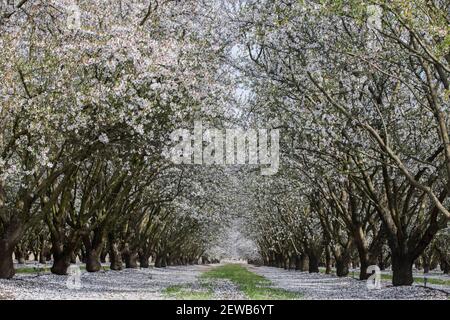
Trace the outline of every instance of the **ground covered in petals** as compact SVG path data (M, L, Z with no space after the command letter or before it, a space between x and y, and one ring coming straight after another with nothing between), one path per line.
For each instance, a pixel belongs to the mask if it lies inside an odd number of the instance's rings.
M368 290L365 282L349 277L339 278L333 275L302 272L269 267L258 267L251 265L226 264L224 265L200 265L142 269L127 269L120 271L103 270L96 273L91 273L81 270L79 286L75 288L69 276L59 276L51 274L45 268L43 272L18 272L12 280L0 280L0 299L36 300L79 299L85 300L94 299L121 299L146 300L165 299L234 300L257 299L379 299L449 299L450 285L432 285L428 287L418 284L408 287L393 287L387 279L382 279L382 288L378 290Z
M299 292L303 294L302 298L315 300L320 299L377 299L423 300L434 299L449 299L450 286L434 285L431 287L426 288L422 285L417 284L410 286L393 287L388 279L381 282L381 289L377 290L368 290L366 282L349 277L338 278L337 276L320 273L312 273L295 271L269 267L258 267L250 266L248 269L268 279L278 287L295 292Z

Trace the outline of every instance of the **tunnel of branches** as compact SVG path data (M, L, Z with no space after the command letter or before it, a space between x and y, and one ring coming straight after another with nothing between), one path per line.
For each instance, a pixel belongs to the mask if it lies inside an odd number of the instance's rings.
M383 1L299 1L295 0L205 1L102 1L24 0L1 8L0 24L0 278L13 278L18 265L34 261L48 265L54 274L66 275L72 263L85 265L87 272L97 272L106 266L112 270L216 263L225 258L243 259L254 264L314 273L322 270L344 278L356 270L361 280L369 278L368 266L392 270L394 285L412 285L414 270L450 273L450 114L449 99L450 47L448 0ZM265 129L270 134L278 132L279 140L270 142L270 157L280 159L271 175L261 174L268 163L231 163L204 165L209 135L231 128L240 130L235 143L250 143L252 130ZM184 134L203 135L203 154L192 154L192 161L172 161L178 143ZM201 120L203 128L192 129ZM219 153L209 154L218 162Z

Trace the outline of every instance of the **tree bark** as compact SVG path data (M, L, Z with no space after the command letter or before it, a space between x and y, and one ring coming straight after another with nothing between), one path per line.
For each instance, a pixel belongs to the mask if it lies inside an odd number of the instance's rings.
M15 272L13 261L13 255L14 249L19 242L22 236L23 232L23 226L18 219L13 218L10 222L0 240L0 279L9 279L14 276Z
M157 268L161 268L162 266L162 260L160 255L156 255L154 266Z
M53 264L51 268L51 272L54 274L61 275L67 275L67 271L71 263L71 252L60 252L56 253L54 252L53 254L54 260Z
M303 271L302 268L301 260L301 256L300 255L296 255L295 258L295 270Z
M325 252L325 260L326 268L325 273L327 274L331 274L332 269L331 264L331 255L330 248L327 246L326 245Z
M292 253L289 257L289 270L295 270L296 266L296 259L294 255Z
M336 275L339 277L344 277L348 275L349 273L349 259L347 256L343 255L344 256L336 257Z
M319 259L315 252L311 251L308 253L309 263L309 267L308 269L309 273L319 273Z
M18 264L25 264L25 258L24 253L20 245L17 245L16 248L15 252L14 252L16 260L17 260Z
M78 240L81 239L75 235L72 235L70 239L65 238L64 240L52 239L52 252L54 261L51 270L52 273L59 275L67 275L67 272L70 265L75 251L77 247Z
M76 264L77 262L77 255L73 252L71 255L71 256L70 260L71 264Z
M138 268L138 262L137 264L138 258L138 254L135 252L134 252L128 248L126 248L123 252L122 254L124 258L125 262L125 267L133 269Z
M9 242L3 239L0 239L0 279L8 279L12 278L15 274L15 271L13 263L13 249L14 247L9 244Z
M86 270L89 272L97 272L101 270L101 266L100 257L102 252L104 241L104 236L103 229L98 228L93 231L92 241L90 235L83 236L83 240L86 251Z
M86 271L91 272L97 272L102 269L101 268L100 257L101 253L102 252L97 249L92 249L87 252L86 261Z
M149 268L149 260L150 254L143 252L139 252L139 260L140 268Z
M427 260L425 263L424 261L423 270L424 268L424 273L429 273L430 271L430 265Z
M360 270L359 279L362 280L367 280L370 276L371 275L367 274L367 270L370 264L369 264L367 259L363 259L365 260L359 260L361 261Z
M412 285L413 281L413 275L412 270L413 260L408 255L404 255L397 253L392 253L392 263L393 277L392 284L395 286L401 286L405 285L408 286Z
M444 274L449 274L450 272L450 264L446 261L442 260L444 261L441 261L440 265L441 269Z
M116 242L115 241L114 236L110 234L109 237L109 249L110 269L113 270L117 270L115 271L122 270L123 268L123 262L122 258L121 253Z

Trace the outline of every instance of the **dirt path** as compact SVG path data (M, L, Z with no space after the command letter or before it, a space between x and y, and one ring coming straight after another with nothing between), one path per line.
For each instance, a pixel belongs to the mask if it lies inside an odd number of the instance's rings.
M245 294L239 290L237 285L226 279L212 279L206 280L201 277L201 274L221 265L195 265L163 268L139 269L128 269L121 271L103 271L96 273L81 272L81 288L71 288L66 285L69 277L50 274L18 274L11 280L0 280L0 299L21 299L40 300L79 299L83 300L94 299L143 299L147 300L164 299L184 299L183 295L173 296L167 295L167 288L176 287L181 287L192 293L205 292L204 298L222 300L233 299L246 299ZM245 265L248 270L265 277L273 283L273 287L300 293L302 299L448 299L448 294L420 286L404 287L391 287L388 281L382 282L382 290L368 290L365 282L350 278L339 278L333 275L317 274L310 274L306 272L291 271L275 268ZM193 298L203 298L194 294Z

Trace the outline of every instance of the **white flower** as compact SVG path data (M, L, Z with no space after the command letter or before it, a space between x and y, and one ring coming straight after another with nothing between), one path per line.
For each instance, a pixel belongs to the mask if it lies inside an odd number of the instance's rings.
M107 135L103 133L99 136L98 140L102 143L104 144L108 144L109 143L109 139Z
M157 89L161 88L161 84L159 83L152 83L150 86L151 89L153 90L157 90Z
M134 128L134 129L138 134L143 135L144 133L144 128L142 124L138 124L140 125L136 125Z

